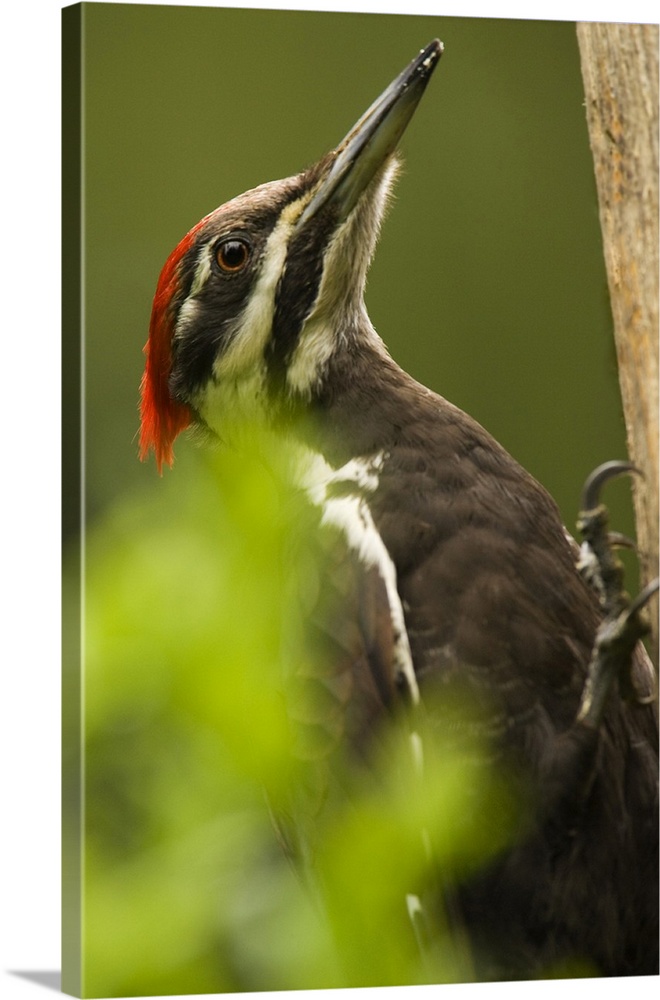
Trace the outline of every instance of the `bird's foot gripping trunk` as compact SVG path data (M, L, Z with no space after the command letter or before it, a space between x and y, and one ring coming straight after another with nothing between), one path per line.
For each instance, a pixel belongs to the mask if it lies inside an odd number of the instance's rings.
M609 479L625 473L637 473L636 468L627 462L612 461L598 467L588 478L584 486L578 525L584 539L578 568L597 593L605 615L597 631L579 712L578 720L590 728L597 728L602 721L609 692L617 679L622 697L640 704L647 704L655 699L656 680L650 662L633 656L638 643L650 630L641 612L660 584L657 579L648 584L633 601L624 589L624 569L615 552L616 547L635 546L629 539L608 530L608 514L606 506L600 502L600 490Z

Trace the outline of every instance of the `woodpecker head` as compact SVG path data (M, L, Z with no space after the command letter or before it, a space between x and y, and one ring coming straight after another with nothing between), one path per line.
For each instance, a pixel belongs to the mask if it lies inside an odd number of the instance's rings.
M296 176L262 185L231 200L201 220L176 247L163 267L154 299L141 388L140 456L144 459L153 448L159 470L173 461L173 442L181 430L191 424L203 425L222 437L224 420L240 411L253 416L268 401L269 413L312 400L334 353L356 336L377 336L370 325L363 304L364 281L397 165L395 150L441 54L443 45L437 40L429 44L368 109L339 145L311 167Z

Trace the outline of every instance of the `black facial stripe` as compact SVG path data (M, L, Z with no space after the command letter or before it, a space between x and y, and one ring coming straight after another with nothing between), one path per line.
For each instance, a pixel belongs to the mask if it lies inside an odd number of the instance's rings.
M169 387L172 397L180 402L190 403L196 391L207 383L211 377L215 360L221 350L222 344L229 336L230 321L219 323L213 313L206 313L202 306L195 320L194 336L183 335L177 346L169 382Z
M324 254L328 243L336 227L334 213L329 209L317 216L312 223L293 239L289 245L285 267L277 288L271 338L266 349L266 358L268 377L273 386L279 388L283 384L287 368L299 340L303 325L315 302L322 278Z

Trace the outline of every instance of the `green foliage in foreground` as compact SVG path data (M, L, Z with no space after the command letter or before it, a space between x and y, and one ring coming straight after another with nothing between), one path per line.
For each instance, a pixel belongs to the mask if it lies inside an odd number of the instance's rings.
M306 519L300 507L257 462L227 451L219 455L184 454L177 466L145 494L128 497L91 531L87 540L84 621L84 723L85 787L83 883L83 987L85 996L99 996L360 986L471 979L471 971L458 946L446 934L432 956L422 958L407 915L406 897L430 883L428 842L445 884L479 863L508 838L515 817L510 795L492 772L482 747L468 740L450 750L447 734L457 730L456 708L444 710L447 724L424 734L424 772L414 766L407 733L392 733L379 752L376 774L354 773L346 762L336 761L334 778L344 791L321 813L316 825L316 870L312 885L304 885L279 845L269 813L288 809L314 770L296 758L281 677L310 655L295 624L299 615L282 575L293 526L304 537ZM303 585L308 592L319 586L310 560Z

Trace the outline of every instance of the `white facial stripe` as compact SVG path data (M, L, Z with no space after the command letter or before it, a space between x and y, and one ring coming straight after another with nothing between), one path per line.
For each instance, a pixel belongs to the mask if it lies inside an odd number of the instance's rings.
M287 370L287 384L291 390L301 395L308 395L324 370L336 346L336 333L323 317L311 317L304 324L303 331Z
M197 300L197 296L204 286L210 274L211 266L212 245L203 247L194 275L190 291L181 306L178 314L174 336L175 340L185 334L186 330L194 324L197 317L199 305Z
M264 350L271 333L276 288L283 268L293 227L309 198L308 194L285 207L265 246L262 267L247 305L240 318L227 350L217 358L214 367L215 379L204 386L195 404L203 420L223 441L232 440L241 433L241 423L246 421L248 426L255 420L268 422L268 407L265 401L266 367Z
M283 270L293 226L309 197L305 196L285 207L277 224L268 238L263 257L262 269L229 347L217 360L214 367L214 373L218 379L238 379L260 366L266 345L271 334L276 288Z
M207 281L211 271L211 261L213 246L210 244L203 248L195 272L191 289L189 294L189 298L194 297L201 291Z
M178 314L174 335L174 340L182 337L189 328L193 326L196 320L199 307L198 300L190 296L184 300Z
M375 190L368 190L351 214L334 235L326 251L322 278L314 305L305 322L287 372L287 385L299 395L309 395L323 373L344 329L357 325L356 320L362 315L364 329L372 329L362 302L364 282L381 223L399 167L396 159L392 158L385 168ZM355 239L355 227L360 231L360 240Z
M314 306L305 321L296 347L287 370L287 384L293 391L303 395L309 394L327 365L332 353L336 350L343 325L351 326L351 314L359 315L362 296L363 283L359 278L360 270L365 276L369 258L366 253L363 260L356 259L350 252L353 242L350 237L350 231L355 223L352 216L336 232L326 251L323 272ZM342 261L342 257L347 257L346 263Z
M338 469L334 469L319 455L313 456L306 469L304 478L310 500L322 510L321 524L336 526L344 535L348 544L365 566L377 568L386 588L394 637L394 666L397 673L402 673L408 686L413 704L419 704L419 691L414 671L402 605L397 586L396 568L376 527L364 494L374 492L378 485L380 471L386 456L381 452L369 459L353 459ZM347 482L354 482L359 491L352 495L331 496L332 488Z

